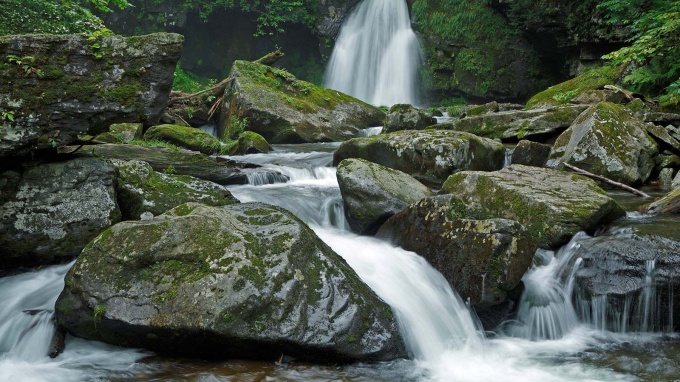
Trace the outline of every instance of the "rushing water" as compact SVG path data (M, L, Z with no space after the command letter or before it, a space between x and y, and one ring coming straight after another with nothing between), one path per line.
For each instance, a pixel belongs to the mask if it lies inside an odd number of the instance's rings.
M352 12L343 25L328 64L325 77L325 86L353 96L371 104L389 106L399 103L419 104L418 68L422 60L421 47L410 25L409 11L405 0L363 0Z
M67 336L66 352L52 360L45 355L53 332L52 317L53 304L63 285L63 277L70 265L57 266L0 279L0 381L202 381L542 381L600 381L675 380L679 374L680 342L673 336L645 333L612 333L579 316L573 305L574 273L580 264L574 250L594 239L584 234L577 235L572 242L557 252L539 251L534 265L524 278L526 289L516 322L506 323L503 332L486 337L474 315L439 273L417 255L369 237L356 236L347 229L334 168L330 167L332 154L338 144L277 146L275 153L249 155L233 159L255 163L286 176L287 182L231 187L232 193L242 201L262 201L287 208L309 224L322 239L347 261L362 279L393 308L413 360L400 360L388 363L324 366L295 363L291 365L249 361L204 362L155 356L135 349L123 349ZM651 288L639 298L651 302L656 296ZM649 263L650 286L654 273L654 263Z

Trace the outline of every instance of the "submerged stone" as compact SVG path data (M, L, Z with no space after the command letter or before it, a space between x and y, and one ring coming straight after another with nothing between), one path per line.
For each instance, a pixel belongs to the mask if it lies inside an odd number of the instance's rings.
M277 360L282 354L301 360L329 362L383 361L407 356L391 309L364 284L346 262L321 241L310 228L286 210L260 203L247 203L215 208L189 202L151 220L119 223L99 236L88 245L66 277L66 286L56 303L57 321L73 335L123 346L141 347L160 352L181 354L199 357Z

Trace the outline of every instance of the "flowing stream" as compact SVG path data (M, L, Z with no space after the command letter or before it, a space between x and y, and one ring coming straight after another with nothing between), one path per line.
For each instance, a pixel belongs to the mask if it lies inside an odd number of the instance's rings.
M49 381L344 381L597 381L676 380L680 372L680 344L676 337L661 333L617 333L604 330L594 319L580 316L573 305L574 273L580 263L573 250L593 239L581 233L558 252L539 251L534 265L524 278L526 288L516 322L506 323L500 333L484 333L472 312L438 272L417 255L369 237L361 237L348 231L334 168L330 166L335 144L277 146L275 153L250 155L236 158L276 170L286 176L268 184L236 186L230 189L242 202L261 201L287 208L310 225L321 238L346 260L365 282L393 308L412 359L385 363L349 365L340 367L300 364L286 365L249 361L206 362L155 356L140 350L118 348L95 342L68 337L66 351L54 360L46 356L53 330L51 321L54 302L63 287L63 278L71 264L0 278L0 382ZM654 290L650 288L640 296L641 305L654 300ZM649 263L649 278L653 277L654 264Z
M325 77L325 87L334 89L353 96L371 104L389 106L399 103L420 104L418 80L418 70L423 58L420 45L411 27L408 7L405 0L363 0L352 12L343 25L328 64Z

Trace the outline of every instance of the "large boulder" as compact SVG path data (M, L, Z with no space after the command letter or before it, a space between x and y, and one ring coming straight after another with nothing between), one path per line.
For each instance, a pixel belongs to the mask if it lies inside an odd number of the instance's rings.
M680 188L677 188L647 206L645 212L651 214L676 214L680 213ZM680 177L679 174L676 178Z
M346 159L339 164L337 170L337 177L344 205L344 209L349 225L356 233L372 235L391 216L401 211L414 202L431 195L430 189L409 175L399 171L361 159Z
M143 123L119 123L118 124L114 124L109 127L109 131L102 134L97 135L94 140L99 142L112 143L128 143L134 140L142 139L143 133Z
M16 35L0 37L0 112L13 118L0 129L0 157L20 155L34 149L40 149L69 144L82 134L94 135L105 132L112 123L125 122L139 122L151 124L158 120L166 106L173 79L174 69L181 52L183 36L175 34L159 33L146 36L127 37L117 36L105 36L91 40L83 35Z
M349 158L360 158L407 173L428 186L438 187L454 172L465 170L493 171L502 168L505 155L505 149L501 143L464 132L433 130L419 131L411 130L378 135L370 137L352 139L342 143L334 154L334 165L338 165L343 160Z
M79 149L76 154L85 157L97 156L111 159L130 160L137 160L149 163L154 171L179 175L188 175L223 185L248 184L247 175L241 170L245 165L226 160L206 156L200 153L187 150L119 144L101 144L103 145L86 146Z
M106 161L94 158L83 158L62 162L36 165L28 163L19 169L6 171L0 174L0 269L21 265L36 265L62 261L78 255L88 242L100 233L121 219L121 214L116 201L115 188L117 171L114 166Z
M436 119L431 116L426 112L418 109L408 104L398 104L391 106L385 120L383 132L386 133L403 130L422 130L429 126L433 125L437 123Z
M175 175L154 171L148 163L134 160L128 161L114 159L110 160L118 170L117 200L121 211L123 220L149 219L155 216L162 214L179 205L189 202L197 202L211 206L220 206L232 204L239 202L225 187L212 182L185 175Z
M150 221L121 222L103 233L88 245L66 277L66 286L56 304L57 322L73 335L123 346L142 347L161 352L179 353L194 356L250 358L276 360L283 354L302 360L329 362L376 361L405 357L406 353L391 309L362 282L348 264L319 239L312 230L290 213L280 208L259 203L236 204L224 207L211 207L188 202Z
M593 317L584 317L604 329L619 331L666 331L674 323L668 318L680 315L680 310L673 300L680 291L680 242L654 235L640 236L629 230L616 229L594 237L584 237L579 239L573 257L583 259L576 271L575 291L577 306L583 312L593 312Z
M233 129L237 128L257 132L272 144L291 143L341 141L358 135L360 129L381 125L385 117L384 113L378 109L354 98L331 89L324 89L310 83L299 80L284 70L246 61L235 61L230 76L234 78L225 90L224 101L220 118L220 134L226 136L235 136ZM245 126L241 127L241 120Z
M512 165L499 171L493 172L478 172L466 171L455 174L448 178L440 192L446 194L450 193L461 199L465 205L466 216L479 219L492 218L502 218L515 220L525 226L538 241L541 248L555 248L569 241L574 234L582 230L593 232L598 227L626 214L621 206L611 198L593 181L587 178L558 170L518 165Z
M647 134L644 122L636 118L623 106L610 103L601 103L592 106L582 113L566 131L559 136L554 145L551 157L551 166L558 166L562 163L567 163L585 170L625 184L639 184L644 182L650 175L654 166L654 157L658 152L658 147L655 141Z
M425 198L413 204L403 211L393 216L381 227L376 236L387 240L407 250L415 252L422 256L434 267L439 270L464 300L469 300L472 305L480 310L504 302L508 292L519 285L522 277L530 265L537 247L536 240L523 226L515 221L503 219L475 220L467 219L465 205L461 200L451 195L440 195L435 197Z
M487 138L497 138L509 141L516 141L521 139L544 140L568 128L577 117L585 110L588 106L565 106L542 110L514 110L495 113L491 113L457 119L430 128L437 129L463 131Z

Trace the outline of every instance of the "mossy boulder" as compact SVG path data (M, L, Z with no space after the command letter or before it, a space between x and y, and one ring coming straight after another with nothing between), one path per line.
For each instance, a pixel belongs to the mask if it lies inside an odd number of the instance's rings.
M471 116L432 126L429 128L448 130L465 131L483 137L501 139L505 141L517 141L521 139L526 139L542 141L558 134L568 128L581 113L586 110L588 106L567 106L553 108L546 110L532 110L528 111L514 110Z
M209 155L216 154L222 154L223 150L226 146L220 140L208 133L196 128L177 125L164 124L151 127L144 134L144 139L149 140L157 140L167 142L177 146Z
M412 203L431 195L430 189L406 173L361 159L345 159L337 167L337 177L344 205L344 209L347 220L352 230L361 234L373 235L384 222L391 216L407 207Z
M0 111L11 114L13 119L4 121L0 130L0 157L21 155L35 149L46 149L71 143L81 134L95 135L105 132L112 123L139 122L150 125L158 120L166 106L173 79L174 68L181 52L183 37L177 34L159 33L150 35L130 37L106 36L90 41L85 35L20 35L6 36L0 39Z
M385 121L382 133L386 133L403 130L422 130L429 126L437 123L436 119L434 118L426 112L418 109L408 104L396 104L390 108Z
M109 128L108 132L95 136L95 141L109 143L128 143L134 140L142 139L143 133L143 123L122 123L118 124L112 124Z
M271 152L273 149L267 140L259 134L251 131L243 131L235 141L227 143L228 147L226 150L226 155L241 155L263 153Z
M465 109L465 116L479 116L485 114L499 112L499 105L497 101L493 101L488 103L480 105L473 105Z
M431 187L439 187L449 175L457 171L470 170L492 171L502 168L505 154L505 149L501 143L465 132L432 130L418 131L408 130L368 137L352 139L342 143L334 154L334 165L338 165L342 160L350 158L359 158L404 172L414 177L419 181Z
M569 241L574 234L583 230L591 232L617 218L625 215L623 208L603 191L594 181L587 178L558 170L518 165L512 165L499 171L491 172L467 171L455 174L448 178L439 193L453 195L461 199L465 206L465 217L478 219L501 218L514 220L525 226L538 241L541 248L555 248Z
M179 148L149 147L132 144L101 144L103 145L85 146L78 150L76 155L87 157L99 157L124 160L136 160L149 163L155 172L170 173L178 175L188 175L222 185L248 184L247 176L241 169L249 165L212 157L194 151L184 150Z
M67 260L78 255L88 242L100 233L121 219L121 213L116 202L115 188L117 171L112 164L104 160L93 158L81 158L61 162L45 164L35 163L24 163L22 167L0 173L0 270L22 265L34 266Z
M658 200L648 205L645 209L646 213L653 214L680 214L680 188L677 188L665 195ZM680 175L676 176L676 180L679 179Z
M239 202L226 188L215 183L184 175L176 175L154 171L148 163L139 161L126 161L114 159L110 160L118 170L117 200L121 211L123 220L129 220L148 219L164 213L177 206L189 202L197 202L211 206L220 206L232 204Z
M551 152L552 148L551 146L527 140L522 140L517 145L512 152L511 163L538 167L543 167L546 163Z
M501 303L507 298L507 292L517 287L520 283L522 277L531 264L537 245L537 239L517 221L502 219L474 220L466 218L466 208L463 201L452 195L440 195L423 199L413 204L403 211L393 216L381 227L376 236L387 240L407 250L415 252L422 256L434 267L439 270L464 300L469 300L474 307L481 310Z
M570 103L575 99L585 93L603 88L606 85L615 85L621 82L624 70L624 66L618 67L604 66L600 68L591 69L569 80L553 86L535 95L528 100L526 104L526 109L537 109L565 105Z
M590 107L580 115L566 131L559 136L554 145L551 157L551 166L558 166L562 163L567 163L585 170L625 184L640 184L647 180L654 167L654 158L658 153L658 147L656 143L646 132L645 123L635 117L623 106L610 103L601 103Z
M164 353L177 353L194 357L257 359L276 360L283 354L300 360L328 362L383 361L407 356L391 309L364 284L346 262L321 241L310 228L286 210L260 203L246 203L217 208L189 202L151 220L122 222L101 234L86 247L66 277L66 286L55 305L58 324L76 336L122 346L141 347Z
M291 143L341 141L357 136L360 129L382 125L385 115L382 111L357 99L333 90L321 88L308 82L299 80L285 70L246 61L235 61L230 76L235 78L226 89L220 119L220 133L226 136L237 136L232 129L240 125L233 120L245 121L245 130L256 132L264 137L268 142L276 144Z
M647 123L645 126L647 133L653 138L654 138L659 145L661 149L666 149L676 154L680 155L680 135L677 137L670 134L677 132L673 125L665 127Z

